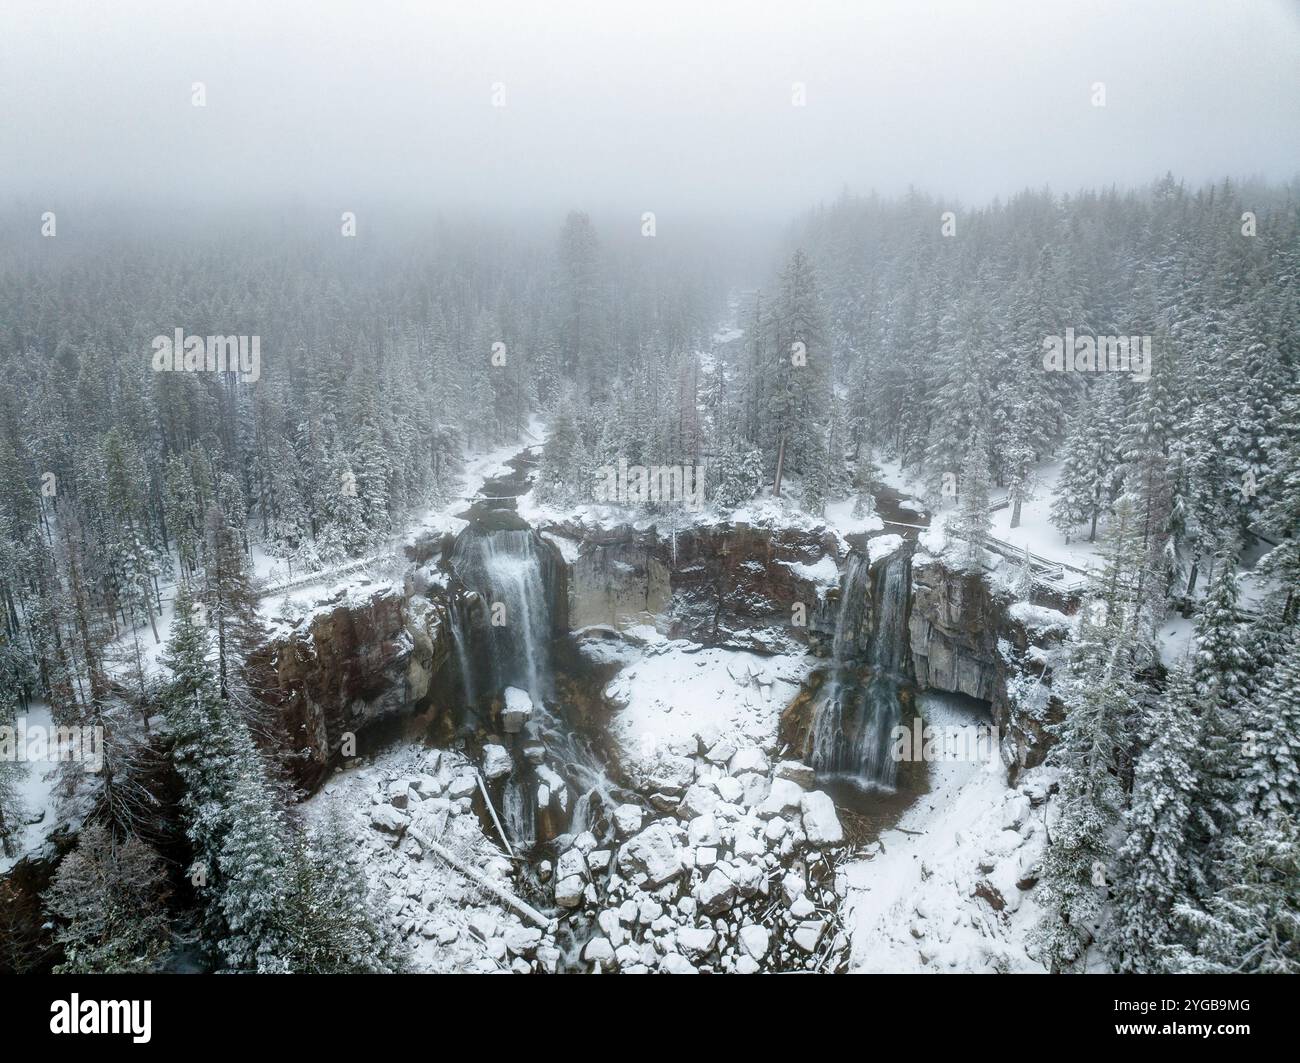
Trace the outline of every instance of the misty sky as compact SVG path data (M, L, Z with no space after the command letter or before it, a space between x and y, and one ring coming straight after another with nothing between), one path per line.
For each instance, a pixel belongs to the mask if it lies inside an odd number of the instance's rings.
M1140 185L1168 170L1195 183L1224 176L1287 179L1300 174L1300 6L1291 0L1072 0L708 2L340 2L336 0L187 2L6 0L0 10L0 202L107 197L322 202L343 208L385 198L441 206L675 209L798 210L848 188L894 193L910 186L976 203L1029 186L1068 191L1101 184ZM807 84L807 106L791 106L792 82ZM207 107L190 105L194 81L206 83ZM1105 82L1106 107L1091 106L1091 85ZM506 107L491 105L495 82L504 83Z

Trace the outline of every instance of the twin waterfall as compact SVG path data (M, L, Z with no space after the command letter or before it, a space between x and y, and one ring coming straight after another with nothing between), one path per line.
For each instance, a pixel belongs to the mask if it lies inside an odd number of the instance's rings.
M850 554L843 583L833 644L831 673L815 711L811 741L811 763L820 776L843 778L865 789L892 789L898 767L891 754L893 732L902 716L901 692L910 681L908 623L910 588L910 550L905 546L874 566L856 551Z

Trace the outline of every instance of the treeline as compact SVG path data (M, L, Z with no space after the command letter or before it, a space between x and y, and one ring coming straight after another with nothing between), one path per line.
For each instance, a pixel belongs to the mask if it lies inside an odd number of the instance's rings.
M165 961L176 898L198 902L208 962L221 969L267 971L389 970L398 965L383 930L385 905L339 848L341 826L312 834L286 809L294 797L278 767L287 750L260 697L264 680L245 664L265 636L251 567L260 550L301 572L380 550L415 512L455 501L465 452L521 442L531 416L579 388L587 402L609 398L636 369L699 342L721 313L722 294L707 259L670 246L599 242L589 218L578 214L528 233L477 225L418 225L381 239L311 237L273 225L160 222L142 215L76 228L0 261L0 725L35 701L47 702L57 724L102 727L105 769L93 778L65 764L59 791L77 802L86 824L45 901L67 970L139 970ZM156 372L155 339L185 336L257 337L258 366ZM14 764L0 764L0 845L12 856L23 819Z

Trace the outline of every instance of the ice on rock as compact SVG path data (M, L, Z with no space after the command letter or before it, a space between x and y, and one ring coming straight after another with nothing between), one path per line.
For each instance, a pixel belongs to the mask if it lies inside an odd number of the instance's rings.
M696 866L702 869L710 868L716 864L717 860L717 850L713 847L703 847L696 850L695 858Z
M831 798L822 791L812 791L802 795L799 804L803 821L803 830L809 843L816 845L831 845L840 844L844 837L842 827Z

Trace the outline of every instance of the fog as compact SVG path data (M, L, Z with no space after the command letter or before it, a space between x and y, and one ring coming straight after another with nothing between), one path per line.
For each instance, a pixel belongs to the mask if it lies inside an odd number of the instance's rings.
M8 0L0 15L0 199L54 203L107 197L134 201L315 203L343 210L381 201L507 211L577 207L594 210L701 211L789 213L848 189L897 193L910 187L975 203L1045 184L1064 192L1101 184L1142 185L1168 170L1192 183L1232 176L1287 180L1300 170L1300 8L1286 0L1106 2L989 2L618 3L182 2L49 3ZM1094 105L1097 81L1104 84L1105 106ZM192 105L200 81L206 106Z

